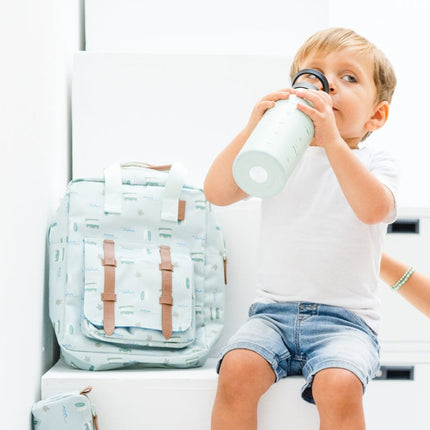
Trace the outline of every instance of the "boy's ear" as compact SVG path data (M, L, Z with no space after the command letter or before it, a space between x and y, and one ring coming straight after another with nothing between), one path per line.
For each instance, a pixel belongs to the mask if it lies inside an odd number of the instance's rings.
M366 124L366 128L368 131L372 131L376 130L380 128L384 125L388 118L389 112L389 103L386 101L382 101L376 105L375 109L373 114L369 120Z

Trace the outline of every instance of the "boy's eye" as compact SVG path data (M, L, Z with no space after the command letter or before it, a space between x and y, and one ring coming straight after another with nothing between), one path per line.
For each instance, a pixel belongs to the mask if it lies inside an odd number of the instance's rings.
M352 82L357 82L356 78L354 76L350 75L345 75L341 77L343 78L342 79L348 82L354 83Z

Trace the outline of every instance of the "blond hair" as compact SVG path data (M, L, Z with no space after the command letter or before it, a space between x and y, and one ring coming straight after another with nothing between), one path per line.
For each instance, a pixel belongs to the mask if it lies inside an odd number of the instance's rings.
M291 78L300 70L300 66L307 57L317 52L320 53L336 52L348 48L356 49L360 52L368 54L371 58L374 65L373 77L376 88L376 103L383 101L391 102L397 81L393 67L382 51L380 50L372 43L352 30L343 28L330 28L316 33L307 40L298 51L291 66L290 73Z

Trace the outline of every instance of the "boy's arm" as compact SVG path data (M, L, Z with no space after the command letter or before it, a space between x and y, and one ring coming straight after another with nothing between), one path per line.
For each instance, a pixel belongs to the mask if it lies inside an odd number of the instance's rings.
M212 164L205 179L204 186L204 190L207 200L214 204L221 206L228 205L243 199L248 196L243 190L239 188L234 179L232 171L233 161L248 138L252 131L245 127L236 137L217 157Z
M353 153L351 149L357 146L362 137L352 139L347 143L341 136L338 130L334 114L332 101L329 95L321 91L299 91L295 93L313 102L314 108L303 104L298 104L298 108L311 117L315 127L315 144L325 148L327 156L344 194L353 211L361 221L367 224L373 224L381 222L389 215L394 208L395 202L394 197L390 190L375 177L361 162ZM380 102L378 113L373 120L369 122L369 131L382 127L388 115L388 106L387 102Z
M289 89L284 89L265 96L255 105L247 125L221 153L217 157L212 164L205 179L204 186L204 190L207 200L216 205L222 206L232 204L249 196L243 190L239 188L234 179L232 169L234 160L254 129L266 110L274 106L277 100L288 98L289 94Z
M412 274L408 280L398 291L400 295L401 295L415 307L429 317L430 317L430 278L417 271ZM389 285L394 285L408 269L407 265L384 253L382 257L380 269L380 277Z
M361 221L367 224L373 224L381 222L393 211L395 203L394 197L390 190L383 184L370 172L367 169L353 153L343 140L325 147L328 159L338 180L344 194L354 212Z

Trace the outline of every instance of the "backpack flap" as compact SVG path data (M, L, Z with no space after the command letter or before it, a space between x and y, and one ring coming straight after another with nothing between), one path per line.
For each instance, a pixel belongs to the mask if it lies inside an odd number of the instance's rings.
M194 269L190 251L185 244L172 247L164 246L156 246L149 244L86 238L84 247L85 259L85 272L84 307L81 328L88 337L122 345L131 344L149 348L154 347L183 348L194 341L195 328L194 313ZM106 315L107 302L103 299L105 294L115 295L115 300L112 304L111 315ZM105 266L107 243L114 256L115 266ZM105 330L108 317L114 330Z

